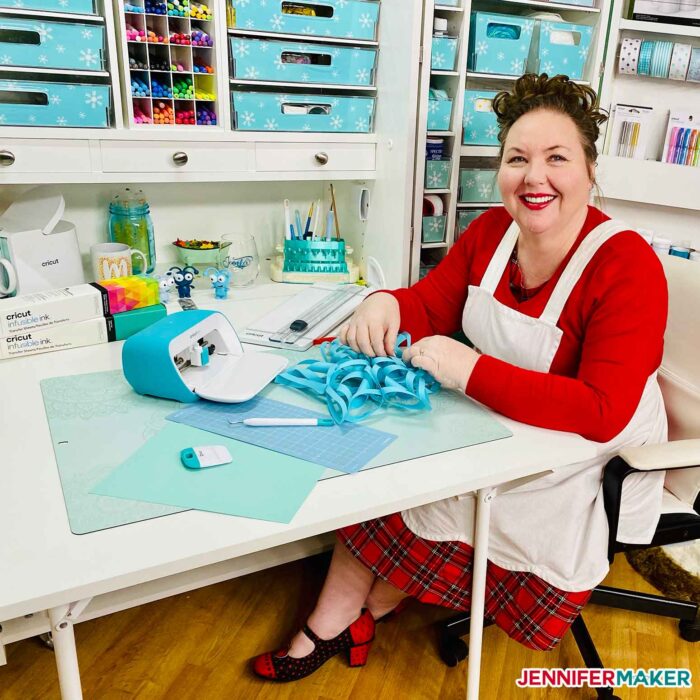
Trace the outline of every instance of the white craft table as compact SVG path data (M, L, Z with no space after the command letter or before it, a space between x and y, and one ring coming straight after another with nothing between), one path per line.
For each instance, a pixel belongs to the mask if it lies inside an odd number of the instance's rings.
M476 547L467 697L478 698L489 506L498 486L595 456L597 446L575 435L538 429L504 419L514 437L319 482L290 525L194 511L180 513L79 536L70 531L39 384L41 378L119 369L121 342L0 362L0 383L4 400L0 404L0 533L0 665L6 661L3 645L51 630L53 637L62 699L75 700L82 697L72 624L319 552L327 546L328 535L335 528L470 491L478 491ZM201 308L223 309L238 329L269 310L299 287L269 283L231 292L231 301L215 301L210 291L196 292L195 300Z

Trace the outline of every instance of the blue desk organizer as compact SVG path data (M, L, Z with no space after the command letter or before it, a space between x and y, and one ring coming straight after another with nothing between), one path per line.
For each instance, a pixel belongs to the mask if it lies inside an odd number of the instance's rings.
M344 274L348 272L346 257L345 243L344 239L324 240L303 240L293 239L284 241L284 272L321 273L339 273Z

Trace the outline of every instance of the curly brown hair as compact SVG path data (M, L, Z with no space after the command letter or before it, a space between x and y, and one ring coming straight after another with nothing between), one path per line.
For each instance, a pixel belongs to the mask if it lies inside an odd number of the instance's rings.
M550 77L545 73L539 74L529 73L523 75L515 81L512 91L498 92L493 101L493 108L500 128L499 137L502 158L504 144L511 127L520 117L529 112L540 109L552 110L569 116L577 127L587 161L592 169L598 155L596 143L600 133L600 127L608 118L606 112L599 108L597 94L591 87L572 82L567 76L561 75Z

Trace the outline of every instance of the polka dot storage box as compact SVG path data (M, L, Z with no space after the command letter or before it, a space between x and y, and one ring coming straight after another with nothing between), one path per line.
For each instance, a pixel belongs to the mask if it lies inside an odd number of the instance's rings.
M509 75L521 75L525 70L536 20L512 15L482 12L471 12L468 60L468 70L476 72Z

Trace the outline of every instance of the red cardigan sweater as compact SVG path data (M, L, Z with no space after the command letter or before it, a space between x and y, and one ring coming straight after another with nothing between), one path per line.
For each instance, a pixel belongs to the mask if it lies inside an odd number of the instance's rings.
M541 427L577 433L590 440L605 442L616 436L629 422L639 402L647 378L660 367L667 314L667 287L661 263L649 245L635 232L621 232L601 246L574 287L557 324L564 334L548 373L526 370L484 354L479 358L466 387L466 394L509 418ZM431 335L451 335L461 328L461 319L469 285L478 286L497 247L512 220L503 207L491 209L472 223L437 267L411 288L391 291L400 304L401 329L409 332L414 340ZM592 206L575 244L552 278L531 297L519 304L510 289L508 265L494 294L498 301L531 317L540 316L565 266L586 234L609 217Z

